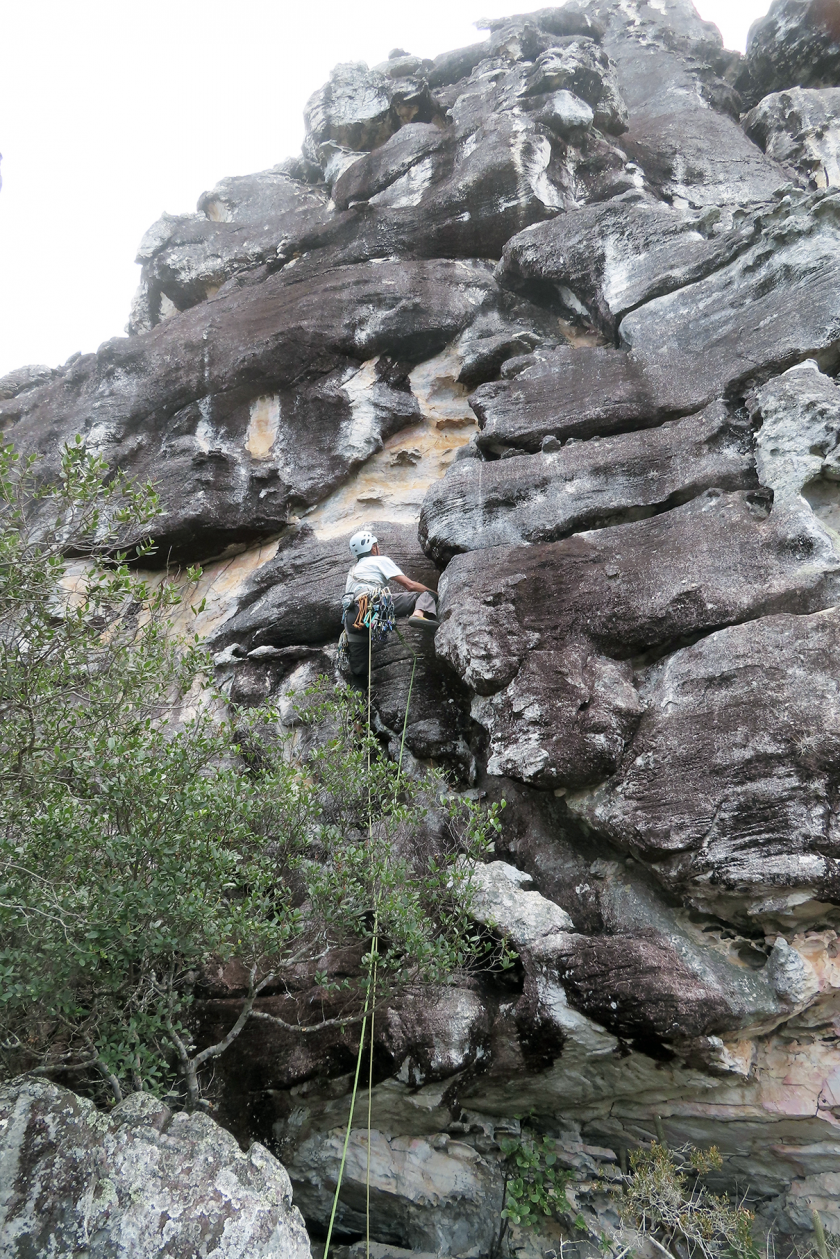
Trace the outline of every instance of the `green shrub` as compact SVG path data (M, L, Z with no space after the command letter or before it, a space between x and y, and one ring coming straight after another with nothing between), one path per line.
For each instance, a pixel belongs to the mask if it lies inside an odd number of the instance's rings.
M142 535L159 509L153 490L114 476L79 444L64 450L59 484L42 484L40 464L0 448L0 1053L5 1074L27 1069L69 1077L81 1087L103 1079L118 1100L126 1089L170 1090L177 1076L187 1106L199 1104L205 1066L226 1050L252 1018L270 1019L305 1036L320 1022L286 1023L254 1006L262 992L308 966L337 1010L331 1022L359 1019L375 970L379 1001L404 984L439 980L476 961L485 947L469 926L469 865L458 858L483 854L497 817L449 794L442 780L403 781L367 728L361 696L323 691L312 697L302 719L324 732L304 762L297 760L268 708L227 716L202 645L175 641L169 621L181 588L169 578L152 585L137 578L119 544ZM190 1013L208 965L233 959L245 966L248 987L224 1037L199 1049L193 1042ZM327 979L331 950L361 945L362 971L337 992ZM144 541L133 552L141 560L152 548Z
M667 1251L687 1256L701 1255L709 1259L730 1256L734 1259L758 1259L752 1235L753 1214L742 1205L731 1206L727 1198L712 1194L699 1178L722 1168L722 1159L715 1146L705 1151L691 1147L677 1152L656 1141L650 1148L634 1150L630 1159L630 1172L621 1193L620 1210L624 1223L651 1235Z
M528 1230L534 1230L547 1219L556 1219L572 1210L565 1189L572 1179L572 1173L557 1167L556 1141L544 1135L537 1135L524 1126L517 1137L500 1137L499 1146L502 1155L503 1185L503 1203L500 1215L501 1225L492 1254L499 1255L510 1224Z

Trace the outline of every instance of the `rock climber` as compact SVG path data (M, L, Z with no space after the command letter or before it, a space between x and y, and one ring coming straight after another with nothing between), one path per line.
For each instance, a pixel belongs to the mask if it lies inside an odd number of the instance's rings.
M428 587L407 577L393 560L381 554L376 536L367 530L362 530L352 536L348 545L356 561L348 573L342 605L344 626L348 637L348 652L351 670L355 675L366 674L368 669L368 633L353 628L357 617L357 602L360 596L369 595L386 586L390 588L396 617L408 617L409 625L420 630L433 632L438 626L436 611L436 594ZM402 588L395 593L394 586Z

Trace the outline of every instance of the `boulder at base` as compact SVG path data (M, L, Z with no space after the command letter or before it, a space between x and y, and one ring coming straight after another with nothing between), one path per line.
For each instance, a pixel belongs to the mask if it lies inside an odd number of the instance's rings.
M169 1259L309 1259L310 1247L302 1216L291 1201L291 1186L284 1167L257 1142L244 1154L233 1137L204 1114L172 1114L165 1105L146 1093L134 1093L105 1116L90 1102L55 1084L24 1076L0 1090L0 1257L58 1259L84 1255L86 1259L147 1259L165 1254Z

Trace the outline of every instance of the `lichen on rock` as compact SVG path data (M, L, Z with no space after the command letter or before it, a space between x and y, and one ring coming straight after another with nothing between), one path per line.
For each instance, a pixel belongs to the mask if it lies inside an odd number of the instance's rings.
M297 697L316 678L333 677L349 538L368 526L409 576L439 589L441 628L421 644L393 638L372 660L374 724L385 750L398 750L412 678L405 764L418 773L425 762L445 767L456 790L507 803L496 852L476 873L474 928L511 963L405 993L376 1018L371 1133L352 1132L337 1215L343 1242L363 1232L370 1155L374 1255L407 1249L476 1259L491 1250L501 1207L500 1142L531 1112L586 1184L614 1176L627 1150L667 1141L719 1146L722 1191L743 1193L763 1228L789 1236L813 1228L812 1208L840 1234L840 18L835 0L776 0L751 33L746 57L728 51L687 0L592 0L486 22L487 38L429 61L399 49L375 68L350 62L307 103L302 155L252 176L224 179L200 198L196 213L165 217L146 233L138 257L143 268L128 335L60 369L25 367L0 381L0 427L20 449L54 458L76 431L113 466L156 481L165 509L157 527L158 562L202 561L194 610L181 612L177 631L202 633L232 705L256 706L271 697L292 727ZM84 1227L100 1228L89 1254L154 1254L165 1230L174 1255L309 1253L287 1181L260 1143L245 1153L205 1116L142 1118L155 1104L130 1099L111 1114L31 1080L7 1090L6 1159L19 1160L39 1113L61 1139L59 1150L34 1154L3 1200L7 1225L44 1255L83 1244ZM213 1112L247 1145L259 1141L282 1157L313 1235L324 1236L347 1122L358 1028L335 1028L298 1043L265 1024L252 1024L218 1066ZM221 978L195 1010L199 1037L237 1007ZM605 1205L581 1200L593 1238L611 1218Z

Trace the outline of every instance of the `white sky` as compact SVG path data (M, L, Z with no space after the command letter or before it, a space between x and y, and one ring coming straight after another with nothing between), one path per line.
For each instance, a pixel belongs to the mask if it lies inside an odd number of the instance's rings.
M142 233L163 213L193 212L199 194L223 177L265 169L300 149L304 102L340 60L382 61L395 46L426 57L482 39L472 24L477 19L537 8L540 0L423 0L413 5L376 0L30 0L5 0L0 75L0 152L4 154L0 198L0 375L25 363L59 364L77 350L87 352L123 330L140 269L132 262ZM749 24L766 10L770 0L695 0L702 15L718 24L728 47L743 49Z

